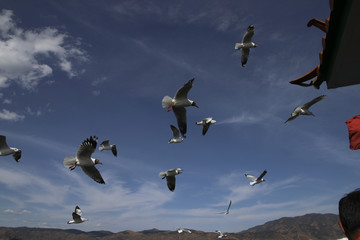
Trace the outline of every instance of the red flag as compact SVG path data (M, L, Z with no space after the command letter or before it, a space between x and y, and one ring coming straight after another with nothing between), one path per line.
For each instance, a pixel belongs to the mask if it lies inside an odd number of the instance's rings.
M346 121L347 127L348 127L350 144L350 149L355 150L356 150L360 148L360 115L357 115L352 118Z

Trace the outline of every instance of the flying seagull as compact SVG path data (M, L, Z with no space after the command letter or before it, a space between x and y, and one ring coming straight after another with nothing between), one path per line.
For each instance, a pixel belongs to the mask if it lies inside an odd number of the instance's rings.
M19 149L13 147L9 147L6 142L6 136L0 135L0 156L3 156L12 155L14 159L18 162L20 161L22 151Z
M297 106L291 114L291 117L284 123L286 123L293 120L299 116L302 115L310 115L315 116L313 113L308 110L312 105L318 102L326 97L326 95L324 95L317 97L303 105Z
M103 141L100 145L101 145L99 148L100 151L107 150L111 150L114 156L117 157L117 150L116 145L111 145L109 144L109 140L107 140Z
M231 200L230 200L227 210L224 212L219 212L219 214L229 215L227 214L229 214L229 210L231 206L232 202Z
M189 229L181 228L179 228L177 229L178 233L184 233L182 232L192 233Z
M168 141L168 143L181 143L183 140L184 139L180 137L180 135L179 131L175 126L171 125L170 126L173 133L173 138Z
M159 176L163 178L162 179L166 178L167 182L167 187L168 185L169 190L173 192L175 189L175 184L176 182L175 175L181 174L182 173L182 169L178 168L174 168L174 169L167 170L166 172L161 172L160 171Z
M212 117L207 117L209 118L206 118L199 122L196 122L196 125L203 125L202 135L205 135L208 130L210 126L211 125L216 123L216 120L213 120Z
M82 217L82 212L80 208L78 207L80 206L76 206L75 209L75 210L72 214L72 218L74 219L67 222L69 224L74 224L81 223L89 220L87 219Z
M219 230L214 231L217 232L219 234L218 238L222 238L228 236L224 234Z
M258 177L257 178L251 175L245 174L245 176L251 180L253 181L249 183L251 184L249 185L254 186L256 184L258 184L266 180L263 179L263 178L267 172L267 170L264 170L262 174Z
M65 167L68 167L71 171L75 169L77 167L75 166L80 166L83 171L87 175L95 181L101 184L105 184L105 183L100 173L96 167L94 166L97 164L103 164L97 159L91 158L92 153L95 151L98 139L98 138L94 136L94 137L90 136L92 137L85 139L81 145L80 145L76 155L76 157L69 155L65 158L63 163Z
M242 43L237 43L235 44L235 48L236 50L240 50L241 48L242 53L241 61L242 63L243 68L247 62L250 51L250 48L254 48L259 46L253 42L252 43L252 38L254 34L254 26L252 25L250 25L247 30L243 37Z
M191 88L192 88L193 84L194 78L190 80L179 89L177 91L174 98L168 97L170 96L165 96L162 100L162 107L164 108L168 108L168 112L172 110L173 110L174 113L176 117L178 126L181 133L184 138L186 138L187 126L186 114L186 110L185 107L192 106L198 107L195 102L187 98L188 93Z

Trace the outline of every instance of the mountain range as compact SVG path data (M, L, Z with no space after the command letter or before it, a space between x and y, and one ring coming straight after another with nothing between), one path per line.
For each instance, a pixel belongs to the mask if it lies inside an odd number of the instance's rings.
M303 216L293 217L284 217L277 220L267 222L262 225L256 226L247 230L236 233L224 233L228 236L224 239L259 240L336 240L345 237L338 225L338 215L332 214L307 214ZM128 230L116 233L105 231L94 231L88 232L72 229L51 229L47 228L9 227L0 227L0 240L82 240L159 240L168 239L166 240L191 239L204 240L217 239L218 235L214 232L206 232L195 230L191 230L192 234L186 233L179 233L175 231L153 229L136 232Z

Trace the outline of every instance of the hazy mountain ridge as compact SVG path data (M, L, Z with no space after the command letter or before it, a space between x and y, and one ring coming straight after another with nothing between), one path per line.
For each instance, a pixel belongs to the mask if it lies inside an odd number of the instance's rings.
M227 239L258 240L288 240L292 239L297 240L335 240L344 237L338 225L338 216L334 214L307 214L307 215L296 217L286 217L271 221L238 233L228 233ZM15 228L4 227L0 227L0 240L18 239L25 240L46 240L50 239L55 240L134 240L158 240L167 239L172 240L185 239L196 239L200 240L217 239L217 234L213 232L205 232L193 230L193 234L182 233L181 235L175 231L166 231L155 229L146 230L138 232L128 230L116 233L105 231L97 231L85 232L73 229L64 230L60 229L36 228L19 227Z

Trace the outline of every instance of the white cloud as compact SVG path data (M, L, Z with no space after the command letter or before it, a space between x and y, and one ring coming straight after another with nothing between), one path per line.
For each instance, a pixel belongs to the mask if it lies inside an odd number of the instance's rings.
M24 119L26 117L23 115L21 115L14 112L10 112L9 110L3 109L1 113L0 111L0 119L11 121L19 121Z
M91 82L91 84L92 86L96 86L106 81L107 79L107 77L101 77Z
M218 31L224 31L242 29L240 28L247 29L246 20L243 14L239 14L239 12L235 12L230 4L217 3L208 5L203 5L199 8L197 7L187 8L187 6L180 2L176 4L163 5L160 7L150 2L144 2L140 3L133 1L123 1L111 7L111 11L114 11L118 14L126 17L149 16L160 19L167 18L167 21L171 21L175 23L182 23L211 26Z
M99 96L101 92L99 91L101 90L96 90L92 91L92 94L95 96Z
M51 58L55 58L59 68L67 73L69 77L75 77L78 73L73 65L75 61L81 62L88 60L84 51L78 48L78 44L68 43L71 38L67 33L61 33L56 29L48 27L40 29L30 30L25 30L17 27L13 20L13 12L10 10L2 10L0 13L0 87L5 87L9 86L11 82L15 81L24 88L31 89L38 85L40 80L53 74L53 68L39 59L39 56L43 56L42 60Z
M13 102L9 99L4 99L3 102L3 104L10 104Z
M5 213L18 215L25 214L30 214L31 212L32 211L24 210L19 210L7 209L3 211Z

